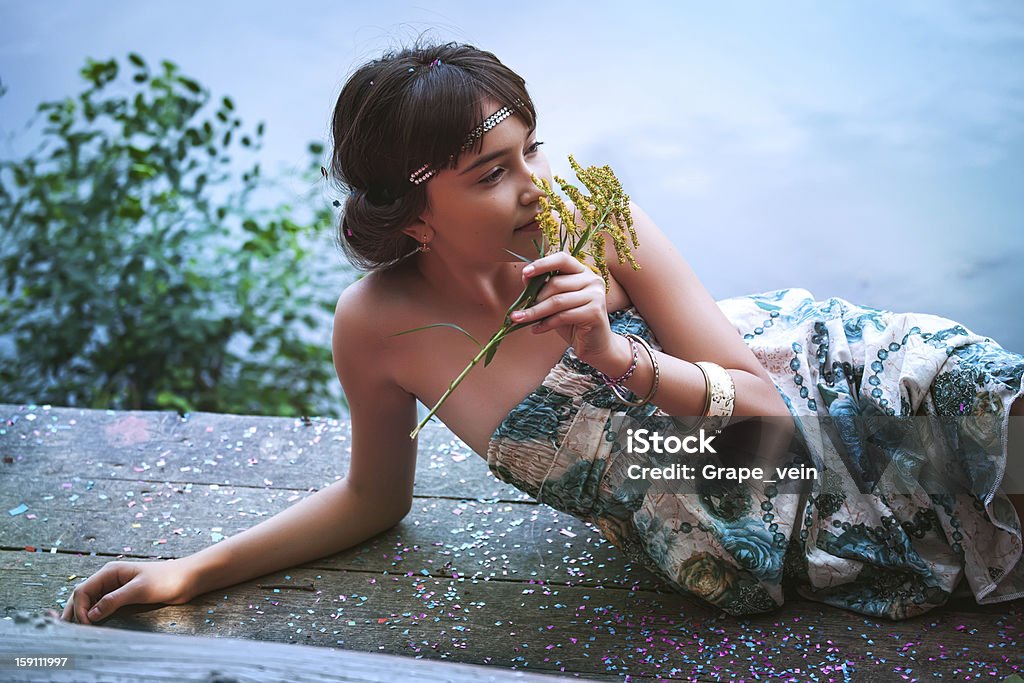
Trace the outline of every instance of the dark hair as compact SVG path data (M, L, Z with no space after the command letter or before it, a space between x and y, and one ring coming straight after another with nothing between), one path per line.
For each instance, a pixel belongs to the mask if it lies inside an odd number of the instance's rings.
M470 132L493 112L483 110L487 98L509 107L532 129L537 116L523 79L499 61L493 54L465 44L450 43L438 45L417 45L388 53L360 67L347 81L340 94L333 113L331 175L347 193L337 238L352 264L364 270L382 270L393 266L418 247L417 242L400 231L413 223L426 207L425 183L415 185L409 181L410 173L427 163L435 170L454 167ZM471 149L479 150L483 137L477 139Z

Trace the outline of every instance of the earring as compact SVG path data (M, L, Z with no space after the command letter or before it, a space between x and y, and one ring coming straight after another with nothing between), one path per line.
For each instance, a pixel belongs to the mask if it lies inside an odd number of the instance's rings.
M428 242L424 241L425 242L421 242L417 251L421 253L425 253L431 250Z

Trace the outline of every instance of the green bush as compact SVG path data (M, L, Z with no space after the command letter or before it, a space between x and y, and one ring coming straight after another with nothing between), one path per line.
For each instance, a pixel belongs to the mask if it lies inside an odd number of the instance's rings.
M263 137L263 123L247 131L228 96L213 102L209 92L167 60L152 70L139 55L130 54L125 76L116 61L88 61L81 73L88 86L77 96L38 105L42 144L24 159L0 161L0 384L0 401L124 409L165 408L284 415L333 414L339 408L327 331L337 289L321 282L325 267L338 270L339 259L326 258L323 246L330 231L331 211L315 191L300 200L299 209L288 203L258 208L255 193L273 194L258 165L242 166L238 155L255 156ZM318 174L322 144L312 143L310 172Z

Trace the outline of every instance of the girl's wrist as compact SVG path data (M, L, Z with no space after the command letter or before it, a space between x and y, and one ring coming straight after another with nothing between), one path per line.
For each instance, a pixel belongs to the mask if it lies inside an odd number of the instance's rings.
M206 562L208 555L199 558L200 552L183 558L177 558L170 561L182 575L182 593L181 597L185 602L189 602L200 595L220 587L212 567Z
M582 360L609 378L617 378L625 374L633 364L634 358L632 345L629 340L621 335L613 333L611 342L604 353Z

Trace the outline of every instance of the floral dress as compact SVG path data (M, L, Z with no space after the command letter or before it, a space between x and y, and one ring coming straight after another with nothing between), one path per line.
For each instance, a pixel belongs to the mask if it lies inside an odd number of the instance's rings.
M668 432L680 424L655 406L625 407L599 380L595 370L567 351L541 384L507 415L491 437L486 457L493 474L544 503L596 525L630 560L648 567L674 587L737 615L768 611L782 605L785 592L870 615L903 620L945 603L962 580L980 604L1024 598L1021 523L1001 488L1006 467L1009 407L1022 393L1024 358L948 319L926 314L901 314L854 305L838 297L817 302L807 290L789 289L720 301L720 307L769 374L789 408L795 424L787 462L815 472L787 484L696 479L690 489L675 489L628 476L629 464L650 464L663 457L632 452L623 446L622 421ZM660 349L645 321L632 307L609 315L613 332L639 334Z

